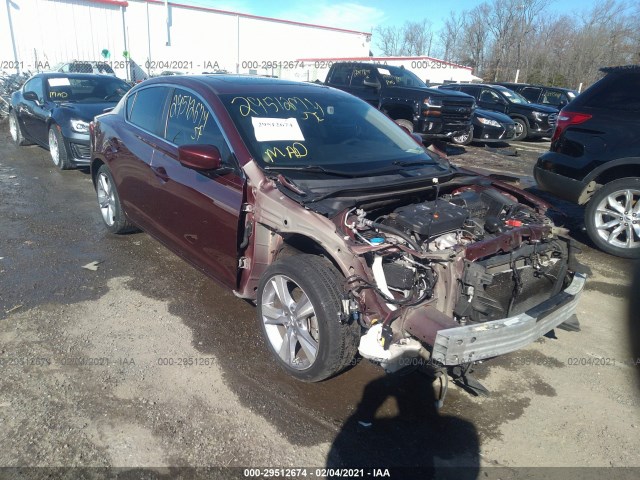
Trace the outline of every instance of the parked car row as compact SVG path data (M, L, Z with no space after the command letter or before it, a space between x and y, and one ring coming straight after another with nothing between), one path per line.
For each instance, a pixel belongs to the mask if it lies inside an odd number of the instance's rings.
M551 137L557 117L558 110L552 107L531 103L519 94L501 85L479 84L464 84L458 83L444 85L438 88L445 90L450 90L462 92L472 96L476 99L477 104L480 108L499 112L508 116L515 122L515 133L514 140L521 140L534 138Z
M573 243L559 232L545 213L549 205L525 191L457 167L427 149L376 108L350 94L324 86L257 77L214 75L161 77L145 81L129 90L111 110L96 116L90 124L90 167L100 213L109 232L122 233L139 227L206 274L257 306L257 322L277 363L298 380L319 381L341 372L358 353L392 372L419 358L471 390L483 389L468 370L473 363L521 348L556 327L576 330L575 309L586 280L574 257ZM25 117L14 115L13 139L26 138ZM32 93L30 81L16 97L15 108ZM52 77L37 76L43 83L43 94L50 98Z
M585 227L590 238L599 248L613 255L631 258L640 258L640 66L634 66L602 69L607 75L572 101L561 110L551 144L550 151L539 158L534 170L535 179L540 186L557 196L581 205L585 205Z

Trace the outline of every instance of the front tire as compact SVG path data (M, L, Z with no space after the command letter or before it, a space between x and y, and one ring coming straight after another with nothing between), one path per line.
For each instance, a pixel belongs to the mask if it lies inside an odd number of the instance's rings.
M52 160L55 166L62 170L67 170L73 168L70 160L70 156L68 152L62 135L57 124L52 124L49 129L48 136L49 149Z
M470 129L464 134L458 136L452 137L451 138L452 143L463 146L469 145L473 140L473 128Z
M396 123L401 127L408 131L408 133L413 133L414 131L414 127L413 123L409 120L405 119L396 119L395 122Z
M640 258L640 178L623 178L608 183L595 192L587 205L585 212L585 224L589 237L599 248L607 253L624 258Z
M106 165L102 165L99 169L97 173L95 186L96 190L98 203L104 223L109 232L115 234L120 234L134 231L135 227L128 221L122 208L116 186L111 173Z
M341 311L341 284L345 280L328 260L314 255L300 254L283 258L268 267L259 284L257 297L258 321L269 348L280 367L297 379L308 382L322 381L342 371L353 359L356 353L360 335L360 327L356 321L341 323L338 316Z
M525 120L518 118L512 118L515 123L515 135L513 139L515 141L521 141L527 138L529 134L528 126Z

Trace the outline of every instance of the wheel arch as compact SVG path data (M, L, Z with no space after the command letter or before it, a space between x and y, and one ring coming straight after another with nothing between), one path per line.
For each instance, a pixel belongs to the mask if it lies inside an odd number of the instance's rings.
M524 121L528 128L530 127L530 124L528 119L525 115L517 113L509 115L511 119L519 119Z
M394 120L402 119L407 120L413 122L414 110L411 105L387 104L382 106L382 111Z
M581 194L578 200L578 204L583 205L587 203L598 189L604 185L618 179L625 178L640 177L640 157L630 157L608 162L593 170L585 180L586 187Z
M273 259L274 262L282 258L298 254L310 254L324 257L332 263L341 274L347 277L349 273L345 271L340 264L329 251L319 241L301 233L291 233L282 235L281 246L276 253Z

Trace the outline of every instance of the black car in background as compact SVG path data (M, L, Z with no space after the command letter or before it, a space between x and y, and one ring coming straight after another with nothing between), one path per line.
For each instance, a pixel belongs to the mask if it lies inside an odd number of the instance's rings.
M611 254L628 258L640 258L640 66L631 66L602 69L607 75L580 95L560 112L549 152L540 157L534 169L535 179L542 188L560 197L581 205L586 205L585 224L588 235L599 248Z
M473 128L471 134L467 133L456 137L452 137L452 142L459 145L467 145L473 142L491 143L502 142L506 142L513 139L515 135L515 123L508 115L493 111L481 109L476 109L473 114L472 121Z
M522 140L528 138L551 137L555 125L558 109L543 105L529 103L526 99L517 93L502 86L496 85L474 84L448 84L438 87L441 89L459 91L471 95L476 99L478 108L495 111L508 115L515 123L516 132L514 140Z
M21 89L13 93L11 100L9 123L11 136L16 144L21 145L36 143L50 150L53 162L60 170L90 164L89 124L95 116L115 106L125 93L131 88L129 84L117 78L106 75L81 74L44 73L35 75L26 82Z
M557 87L551 87L519 83L500 82L495 84L511 89L524 97L530 102L549 106L560 109L576 98L579 94L579 91Z

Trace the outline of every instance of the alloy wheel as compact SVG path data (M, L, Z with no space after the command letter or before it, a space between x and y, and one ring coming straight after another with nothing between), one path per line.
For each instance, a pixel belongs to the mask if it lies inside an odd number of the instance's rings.
M298 370L305 370L311 367L316 360L319 348L319 330L315 310L309 298L302 288L287 276L281 275L274 275L265 286L262 301L262 319L269 342L282 361L292 368Z
M612 193L603 198L597 206L595 214L595 226L600 237L609 244L615 247L628 249L640 247L640 190L634 189L624 189Z
M15 118L12 114L9 118L9 128L11 136L14 142L18 142L18 126Z
M98 201L103 219L108 226L113 226L115 222L115 193L108 176L101 172L98 177L96 186Z
M59 167L60 162L60 158L59 145L57 137L54 130L55 126L49 130L48 139L50 153L54 164Z

